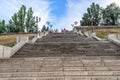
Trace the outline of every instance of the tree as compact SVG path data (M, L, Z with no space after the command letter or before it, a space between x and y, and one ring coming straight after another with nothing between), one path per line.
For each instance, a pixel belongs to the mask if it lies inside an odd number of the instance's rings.
M33 16L33 12L32 7L29 8L27 14L26 11L26 7L27 6L23 5L19 8L21 9L16 13L14 13L13 17L12 15L10 21L8 22L10 23L5 25L5 21L3 20L4 21L0 21L0 33L6 32L10 33L11 32L18 32L16 33L21 32L25 32L25 30L28 32L33 32L38 30L38 26L35 24L35 20ZM37 22L38 22L42 19L37 17L36 20L37 18Z
M50 26L50 30L52 30L53 25L51 23Z
M0 33L4 33L5 31L5 20L1 20L3 21L0 21Z
M87 9L87 13L84 14L81 21L80 20L82 26L83 25L91 25L89 24L93 22L93 25L97 26L99 23L101 18L100 14L101 16L101 9L102 9L98 4L92 3L90 7L88 8Z
M23 4L17 14L18 16L18 27L19 25L20 32L24 32L25 28L25 22L26 10L26 6L24 5Z
M42 26L41 32L45 32L46 30L46 26L44 24L43 27Z
M11 19L10 18L9 24L6 25L6 29L7 33L16 32L18 32L15 30L17 30L14 25Z
M114 3L113 3L109 5L102 11L103 17L104 20L107 25L114 25L118 23L118 19L120 18L119 15L120 17L120 7Z
M33 12L32 7L28 9L26 21L26 28L27 32L33 32L35 27L35 19L33 17Z
M49 27L50 23L48 20L46 23Z
M49 31L49 27L47 27L45 31Z
M74 24L77 25L78 23L78 21L75 21Z
M15 30L15 32L26 32L24 31L31 32L37 32L38 30L38 26L39 25L35 24L41 20L41 18L35 17L33 17L33 13L34 13L31 6L30 8L29 8L27 12L26 11L26 6L24 5L22 5L19 11L12 16L12 22L14 26Z
M82 20L80 22L82 26L90 26L91 25L90 22L89 18L90 20L89 15L88 13L84 13L83 17L84 16L83 18L82 16Z
M15 32L24 32L25 28L25 24L26 10L26 6L22 5L19 11L12 16L12 20L15 28Z
M90 18L93 20L93 25L97 25L96 26L99 24L101 17L101 13L102 9L98 4L92 3L91 8L91 14ZM92 18L93 18L94 19L92 19Z
M50 30L52 30L53 24L52 26L51 22L48 21L46 22L47 26L48 30L47 28L48 32Z
M46 27L44 24L41 30L41 32L49 31L49 27Z
M6 25L6 29L7 33L13 32L11 30L13 29L10 29L14 27L13 26L15 25L11 26L12 22L12 20L10 18L9 24Z
M18 23L18 18L16 17L18 17L16 13L12 16L12 18L11 22L13 23L13 27L15 28L15 32L19 32L20 31Z

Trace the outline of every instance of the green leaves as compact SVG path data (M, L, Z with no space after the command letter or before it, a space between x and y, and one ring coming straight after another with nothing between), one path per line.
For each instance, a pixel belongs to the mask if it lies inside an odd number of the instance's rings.
M78 23L78 21L75 21L74 24L77 25Z
M25 31L29 32L33 32L35 28L35 20L33 18L33 12L32 7L29 8L27 12L26 11L26 6L24 5L22 5L19 11L12 16L12 23L15 30L15 32L25 32Z
M33 12L32 7L29 8L27 12L26 11L26 7L27 6L23 5L19 8L21 9L17 12L15 13L14 14L11 18L13 19L10 19L9 24L5 25L5 21L3 20L4 21L0 21L0 33L8 32L6 33L14 32L18 32L16 33L20 32L24 32L27 31L28 32L32 32L36 30L34 29L38 29L37 26L36 24L35 26L35 19L33 17ZM39 20L40 22L40 17Z
M24 32L25 28L25 21L26 11L26 7L23 5L22 5L19 11L12 16L12 21L14 26L13 27L15 28L15 32Z
M93 25L98 25L100 21L100 16L101 8L98 4L92 3L90 7L88 8L87 9L87 13L84 14L82 18L81 25L86 26L90 26L92 21L93 23Z
M28 10L27 14L26 23L26 28L27 32L33 32L34 30L35 24L35 20L33 18L33 11L31 6Z
M0 33L6 32L5 31L5 21L3 20L1 21L0 22Z
M49 27L46 27L44 24L41 31L43 32L48 31L49 31Z
M120 18L120 7L114 3L113 3L109 5L104 9L101 8L98 4L92 3L90 7L88 8L87 9L87 13L84 14L81 21L81 25L84 26L89 26L92 24L89 24L93 22L93 25L97 26L100 22L101 24L100 20L103 19L103 22L101 22L107 25L115 25L119 23L118 21Z
M106 24L109 25L114 25L118 24L118 21L120 13L120 7L114 3L113 3L109 5L102 11L103 15L103 18Z

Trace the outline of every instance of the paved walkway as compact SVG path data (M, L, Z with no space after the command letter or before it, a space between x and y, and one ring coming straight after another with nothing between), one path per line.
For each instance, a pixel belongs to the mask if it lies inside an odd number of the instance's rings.
M96 41L93 39L89 39L79 35L72 33L64 33L66 34L60 33L56 33L52 34L49 34L41 39L37 40L34 44L27 44L22 48L14 55L13 55L11 59L1 60L0 61L0 80L120 80L120 60L119 56L120 52L120 48L117 46L107 41L105 42L100 42Z

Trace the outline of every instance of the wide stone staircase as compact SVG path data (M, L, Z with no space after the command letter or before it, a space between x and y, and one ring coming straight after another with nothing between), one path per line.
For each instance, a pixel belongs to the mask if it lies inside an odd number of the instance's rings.
M115 45L112 43L108 41L96 41L93 39L84 37L74 33L70 32L66 33L52 33L47 35L42 38L37 40L34 44L26 44L14 55L9 59L4 59L0 60L0 80L120 80L120 47Z

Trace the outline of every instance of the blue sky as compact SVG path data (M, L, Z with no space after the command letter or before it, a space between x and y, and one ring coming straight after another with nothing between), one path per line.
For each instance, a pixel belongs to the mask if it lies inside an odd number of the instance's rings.
M52 9L52 14L57 17L58 15L59 17L58 18L62 17L66 10L66 6L67 2L66 0L48 0L52 2L53 3L49 6L52 6L53 10Z
M34 15L41 17L41 22L39 24L39 28L42 28L42 25L45 24L46 21L50 21L53 25L53 28L61 29L63 28L72 29L71 25L74 21L78 21L79 22L82 17L83 13L85 13L87 8L89 7L92 2L98 3L99 4L103 7L107 7L105 6L113 2L116 2L116 4L120 5L120 1L118 0L1 0L0 7L0 19L5 19L6 22L8 22L12 15L19 10L20 6L23 4L27 6L27 8L32 7L34 11Z

